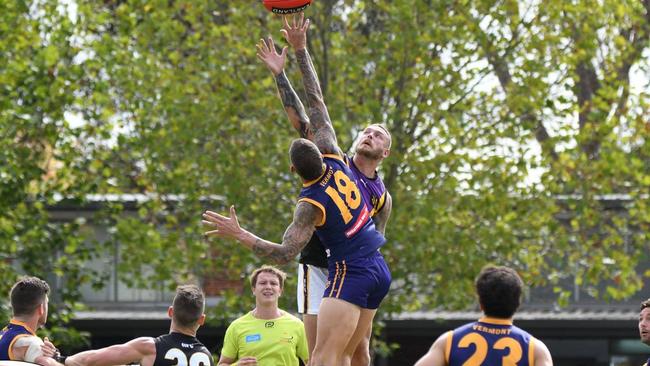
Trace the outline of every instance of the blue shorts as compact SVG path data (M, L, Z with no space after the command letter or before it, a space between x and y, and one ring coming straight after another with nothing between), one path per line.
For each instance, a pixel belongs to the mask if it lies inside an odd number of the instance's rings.
M359 306L366 309L377 309L389 290L391 282L391 275L382 255L378 252L368 257L359 258L351 260L343 260L329 264L328 273L328 279L324 293L323 298L337 298Z

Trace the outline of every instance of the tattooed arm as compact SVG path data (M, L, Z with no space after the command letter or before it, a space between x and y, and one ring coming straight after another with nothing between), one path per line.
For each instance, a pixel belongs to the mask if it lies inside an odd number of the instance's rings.
M392 198L388 192L386 192L385 202L383 206L380 211L379 211L372 217L375 223L376 230L382 233L382 235L385 235L385 229L392 210Z
M331 123L327 107L326 107L316 73L306 48L296 51L297 58L303 78L303 83L306 91L309 108L309 118L311 122L311 127L314 136L313 141L324 154L336 154L343 155L338 145L336 135Z
M289 24L288 17L284 17L284 27L281 32L294 49L303 79L303 83L305 88L309 107L309 119L311 123L311 129L313 133L313 141L324 154L343 154L338 146L336 136L323 97L322 92L315 69L306 47L306 33L309 26L309 20L304 20L304 16L302 12L298 21L294 15L292 25Z
M302 103L290 83L284 72L284 67L286 60L287 47L283 48L281 53L277 52L272 36L267 39L261 39L257 46L257 56L266 66L270 70L274 76L278 90L283 106L292 125L298 132L302 138L312 139L309 128L309 120Z
M292 87L284 71L274 77L285 110L292 125L302 138L306 138L313 141L313 135L310 130L310 121L298 96Z
M291 262L295 257L305 246L311 237L315 229L316 224L322 220L322 212L315 206L306 202L299 202L296 207L293 220L286 230L281 244L277 244L258 237L252 233L240 227L237 218L234 206L230 207L230 217L226 217L212 211L206 211L203 215L203 223L217 229L205 233L206 236L218 236L231 238L237 240L253 251L256 255L268 258L280 264L285 264Z

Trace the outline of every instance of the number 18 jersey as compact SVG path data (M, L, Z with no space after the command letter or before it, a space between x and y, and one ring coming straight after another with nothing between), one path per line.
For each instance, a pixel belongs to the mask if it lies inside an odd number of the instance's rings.
M339 155L322 155L325 166L324 173L317 179L303 184L299 200L313 204L321 210L323 215L322 221L316 227L316 233L321 241L325 245L328 256L328 261L348 260L370 256L376 252L386 241L383 235L376 230L373 220L370 219L369 202L365 202L363 197L355 182L354 174L346 163Z
M445 357L448 366L534 366L534 337L525 331L515 326L508 320L484 317L477 322L467 324L452 331L447 338Z

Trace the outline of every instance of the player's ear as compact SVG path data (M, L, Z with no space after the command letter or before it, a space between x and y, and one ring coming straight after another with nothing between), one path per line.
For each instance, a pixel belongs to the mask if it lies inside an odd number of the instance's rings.
M386 150L385 148L382 154L382 156L384 159L387 158L390 154L390 149L386 148Z
M200 327L201 326L204 324L206 317L205 313L204 315L203 313L198 320L197 323Z
M295 173L296 171L295 167L292 163L290 166L290 171L291 173Z
M173 316L173 308L174 307L170 306L169 305L167 313L169 318L172 318Z

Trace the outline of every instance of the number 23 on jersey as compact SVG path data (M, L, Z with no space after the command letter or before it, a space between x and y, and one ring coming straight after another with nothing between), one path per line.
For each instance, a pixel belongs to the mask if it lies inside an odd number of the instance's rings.
M467 334L458 342L458 348L469 348L473 346L474 351L471 355L463 364L463 366L482 366L488 355L489 349L487 340L483 336L475 332ZM491 366L517 366L517 363L522 359L522 347L518 341L509 337L502 337L495 342L492 347L493 350L501 350L507 352L502 356L500 364Z

